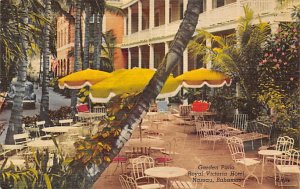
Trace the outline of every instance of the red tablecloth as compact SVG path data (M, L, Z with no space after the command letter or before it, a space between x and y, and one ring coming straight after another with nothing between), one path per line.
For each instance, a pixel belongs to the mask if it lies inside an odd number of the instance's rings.
M192 111L199 112L204 112L208 110L210 105L208 102L196 101L194 103L193 101L192 107Z

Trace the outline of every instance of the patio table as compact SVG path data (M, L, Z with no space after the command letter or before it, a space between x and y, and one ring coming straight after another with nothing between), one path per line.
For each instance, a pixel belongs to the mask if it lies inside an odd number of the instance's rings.
M189 115L192 116L194 116L197 120L200 116L201 117L204 119L206 117L211 117L217 115L217 113L213 112L202 112L190 111Z
M265 156L273 156L274 160L274 171L275 169L275 157L281 155L282 155L282 151L272 150L261 150L257 152L259 153L258 154L263 156L262 166L261 175L261 185L263 182L263 178L264 168L265 160Z
M4 150L21 150L26 146L22 145L4 145L2 146Z
M46 140L36 139L38 140L34 140L27 143L28 148L29 147L36 148L46 148L55 147L55 145L53 141L54 140Z
M170 177L171 178L175 178L180 177L186 175L188 171L186 169L178 167L171 167L165 166L167 167L155 167L147 169L146 169L144 173L149 176L157 178L161 178L166 179L167 183L166 182L166 187L168 187Z
M11 163L15 166L20 167L24 167L25 165L25 160L23 159L13 159L9 158L7 161L6 166L5 164L5 168L8 168L9 167Z
M78 113L78 117L80 118L87 119L100 118L106 115L105 113Z
M64 133L69 132L69 131L74 129L78 129L80 127L66 126L53 126L55 127L50 127L44 128L41 130L47 133Z
M144 138L143 139L135 138L136 139L131 139L125 144L126 146L141 147L151 147L164 145L165 141L163 140L158 139Z

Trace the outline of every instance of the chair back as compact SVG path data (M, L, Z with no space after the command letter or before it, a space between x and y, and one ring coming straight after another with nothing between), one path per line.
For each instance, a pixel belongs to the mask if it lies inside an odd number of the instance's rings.
M285 154L280 156L276 156L275 164L278 165L299 165L300 161L300 151L293 149L289 149Z
M96 113L105 113L106 115L107 111L107 110L105 106L96 106L94 107L93 108L93 112Z
M278 137L276 145L276 150L279 151L286 152L293 148L294 144L294 139L289 137L290 136L284 136L282 137Z
M36 125L39 129L41 125L43 129L44 128L45 122L46 121L38 121L37 120Z
M23 133L29 133L29 131L27 129L25 124L22 124L22 129Z
M189 116L190 112L192 108L192 106L190 105L180 105L179 108L179 115L182 116Z
M136 189L136 184L135 180L131 177L128 176L124 174L123 175L119 175L119 180L121 184L122 189Z
M138 179L141 178L146 177L148 176L144 174L145 170L149 168L153 168L155 164L155 162L153 158L149 156L142 156L132 159L132 175L134 179Z
M59 120L59 124L62 126L71 126L72 122L73 124L73 119L66 119L62 120Z
M240 138L234 136L232 137L227 138L227 144L232 158L235 162L241 159L244 159L245 157L245 153L244 149L243 140Z
M13 137L16 145L21 144L27 143L29 139L29 134L27 133L23 133L21 134L14 134Z
M246 114L235 114L234 117L233 124L234 128L244 131L248 130L247 129L247 127L248 115Z
M215 130L215 122L211 121L196 121L195 123L196 125L196 129L197 133L200 137L204 137L206 135L212 132L217 132L213 130Z

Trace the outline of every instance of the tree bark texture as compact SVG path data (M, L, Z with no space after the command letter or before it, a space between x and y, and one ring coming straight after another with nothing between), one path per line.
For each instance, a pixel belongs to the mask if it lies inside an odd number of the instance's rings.
M185 16L183 20L172 44L167 54L160 65L153 77L145 88L138 100L136 104L133 108L127 119L121 122L121 128L123 128L119 137L115 142L115 146L113 146L110 156L110 159L113 159L120 151L124 145L130 138L134 129L137 127L148 110L151 104L155 99L161 90L167 78L171 72L174 67L178 64L179 60L182 56L183 52L187 45L195 30L200 12L200 8L201 0L189 0ZM93 184L100 175L102 174L109 164L109 163L103 161L95 170L95 166L93 166L93 175L87 178L88 180L87 184L87 188L91 186L89 184ZM87 175L91 173L87 167Z
M103 19L103 13L101 11L97 14L96 18L96 21L94 23L94 50L93 65L94 69L100 70L101 66L101 53L102 41L102 37Z
M83 66L83 70L87 69L88 67L89 69L89 41L90 37L89 39L90 31L90 21L91 13L91 9L89 4L87 4L85 9L86 14L85 23L85 29L84 46L84 53Z
M14 144L14 140L13 135L22 132L22 128L23 108L23 100L25 93L25 85L27 74L27 69L28 61L27 56L28 42L24 36L23 36L19 33L20 35L19 40L23 53L24 56L20 59L19 60L18 59L19 63L17 66L17 80L15 84L16 92L15 96L13 99L13 105L12 107L10 119L5 141L6 144ZM24 24L28 24L28 18L27 15L24 19ZM28 11L27 6L26 4L25 9L25 11ZM17 29L21 26L17 25Z
M43 53L43 66L42 85L42 93L40 111L40 117L47 122L45 123L48 124L51 122L48 117L49 107L49 61L49 57L50 51L49 47L50 33L50 28L49 23L46 23L45 26L44 30L45 34L44 36ZM45 16L48 20L50 18L50 14L51 0L46 0L45 5L46 7L45 12Z
M81 12L81 0L77 0L75 5L76 7L75 27L75 41L74 58L74 72L76 72L80 70L80 33ZM71 106L73 114L75 113L76 106L77 102L77 90L72 90L71 93Z
M79 71L80 69L80 31L81 13L81 0L77 0L76 3L76 9L75 26L75 40L74 57L74 72Z

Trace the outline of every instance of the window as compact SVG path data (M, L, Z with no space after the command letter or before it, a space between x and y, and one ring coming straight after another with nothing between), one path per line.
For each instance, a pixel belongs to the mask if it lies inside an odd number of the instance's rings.
M170 6L169 11L169 22L172 22L172 8Z
M155 27L159 26L160 22L160 15L159 11L157 11L156 10L155 15L154 19L155 17L154 22L155 20L154 25Z

